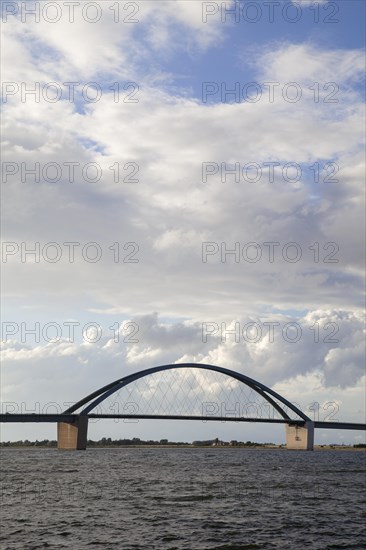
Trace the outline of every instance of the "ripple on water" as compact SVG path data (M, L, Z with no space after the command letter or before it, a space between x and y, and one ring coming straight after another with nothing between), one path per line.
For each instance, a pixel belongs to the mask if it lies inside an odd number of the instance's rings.
M228 449L225 453L190 449L138 449L91 449L83 453L60 454L51 450L2 450L2 548L11 550L44 548L80 550L99 548L126 550L231 550L255 549L278 550L360 550L364 548L365 498L364 453L277 453Z

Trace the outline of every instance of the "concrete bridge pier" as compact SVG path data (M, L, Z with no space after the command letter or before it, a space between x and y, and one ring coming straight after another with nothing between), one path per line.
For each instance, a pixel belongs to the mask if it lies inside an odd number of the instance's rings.
M314 422L308 420L303 427L296 424L290 424L290 423L286 425L286 448L292 450L305 450L314 451Z
M78 415L74 422L70 423L66 422L58 422L57 427L57 447L61 450L86 450L87 439L88 417L83 415Z

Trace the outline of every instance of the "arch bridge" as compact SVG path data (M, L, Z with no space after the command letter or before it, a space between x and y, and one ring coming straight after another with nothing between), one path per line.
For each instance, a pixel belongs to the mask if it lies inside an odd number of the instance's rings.
M243 374L219 366L197 363L175 363L146 369L123 377L95 391L65 410L62 414L29 415L2 414L0 420L6 422L58 422L58 448L79 450L86 449L88 420L97 418L193 420L208 421L261 422L285 425L287 449L314 450L314 428L354 429L365 430L366 424L313 421L295 405L267 386Z

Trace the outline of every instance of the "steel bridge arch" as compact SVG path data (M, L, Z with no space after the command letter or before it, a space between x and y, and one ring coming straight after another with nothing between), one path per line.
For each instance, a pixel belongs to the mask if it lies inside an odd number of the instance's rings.
M239 381L255 391L277 410L284 420L292 421L284 409L272 398L276 399L291 410L306 422L311 422L310 418L294 405L282 396L270 388L259 382L247 376L229 369L209 364L195 363L173 363L154 367L137 372L116 380L91 393L64 411L63 414L71 414L85 405L87 406L79 413L82 416L88 415L94 408L111 395L126 386L137 380L158 372L184 368L201 369L220 373Z

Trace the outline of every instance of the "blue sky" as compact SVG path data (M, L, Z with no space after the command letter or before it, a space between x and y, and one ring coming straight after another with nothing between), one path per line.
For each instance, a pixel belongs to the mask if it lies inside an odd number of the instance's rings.
M218 21L226 38L198 56L196 51L189 50L185 52L174 50L174 44L171 51L167 53L165 59L156 60L162 70L172 76L171 85L175 91L184 93L187 88L196 99L201 99L202 81L218 81L218 77L229 84L238 81L245 83L256 80L256 71L251 67L251 63L262 50L265 44L267 48L280 43L300 44L305 43L315 44L321 49L351 49L364 47L365 41L364 33L365 11L365 3L359 0L342 1L335 3L314 3L319 5L319 23L314 23L317 11L309 6L301 6L301 2L296 3L301 7L301 19L293 24L285 19L281 10L291 3L282 1L274 10L274 23L270 22L269 7L260 2L256 2L260 7L258 21L254 23L247 22L240 10L239 21L236 22L234 16L227 16L227 22L221 22L221 11L206 18L208 26ZM255 19L255 12L248 10L248 19ZM296 14L289 9L289 19ZM245 2L239 2L239 6L245 6ZM175 30L179 35L179 25Z
M64 4L59 1L60 21L51 23L41 14L39 23L29 18L22 22L21 3L11 3L18 11L3 21L3 124L2 241L3 303L2 348L3 373L2 398L5 405L73 401L122 375L160 364L191 361L216 364L248 374L305 407L313 402L338 404L342 421L364 422L364 183L364 1L318 2L320 22L316 23L309 2L301 1L301 20L290 24L281 13L294 14L292 3L280 1L273 24L269 22L265 2L256 2L263 14L257 23L221 21L220 12L202 22L206 2L193 1L137 2L139 23L115 23L109 0L99 3L101 19L93 24L83 19L80 5L71 24ZM280 333L275 342L223 339L219 332L203 342L203 323L243 327L249 322L297 323L302 328L302 339L290 344ZM215 92L204 103L201 86L208 81L228 89L254 82L263 92L258 101L236 102ZM190 437L192 427L180 426L182 439L217 437L241 439L236 428L203 425ZM28 426L4 427L2 439L30 438ZM361 441L363 434L333 434L319 433L319 441ZM98 423L91 437L118 436L118 424ZM134 322L138 327L138 342L124 342L123 322ZM268 440L273 431L264 426L260 431L247 427L245 439ZM82 328L91 323L101 326L101 339L89 343ZM51 342L41 332L50 322L60 326L60 337ZM171 423L155 426L159 437L174 437L177 427ZM52 82L61 92L60 100L51 102L41 94ZM101 93L100 101L88 102L82 97L91 82ZM37 427L39 437L54 437L53 427ZM69 100L66 82L77 83L74 103ZM29 93L23 101L20 92L40 88L39 102ZM337 327L338 342L328 342L329 327ZM36 327L40 326L40 341L22 330ZM267 82L276 82L274 101L269 101ZM128 83L134 83L136 102L128 102ZM115 323L121 326L120 343L112 342ZM74 341L70 341L66 327L76 322ZM39 182L29 172L39 163ZM75 167L74 182L68 181L70 163ZM139 423L139 438L151 432ZM118 103L113 90L117 81L121 90ZM320 342L314 342L314 325L319 330ZM337 23L324 22L334 11ZM273 163L273 181L269 181L269 163ZM259 261L247 259L256 249ZM70 261L70 242L75 258ZM291 98L300 90L298 102ZM211 172L202 177L209 163Z

